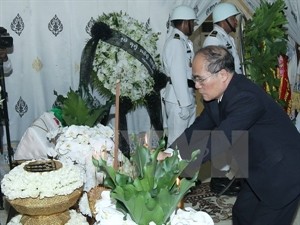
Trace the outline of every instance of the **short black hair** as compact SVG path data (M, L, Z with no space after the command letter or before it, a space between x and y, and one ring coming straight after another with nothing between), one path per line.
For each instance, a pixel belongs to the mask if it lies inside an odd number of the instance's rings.
M184 20L180 20L182 19L178 20L180 19L176 20L172 20L173 26L176 27L182 24Z

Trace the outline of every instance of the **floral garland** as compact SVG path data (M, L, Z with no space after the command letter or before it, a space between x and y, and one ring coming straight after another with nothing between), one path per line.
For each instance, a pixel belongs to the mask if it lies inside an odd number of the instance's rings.
M116 82L119 78L121 85L121 97L127 97L135 104L143 103L145 96L152 93L155 81L144 65L132 55L120 48L110 44L102 40L99 40L96 50L93 63L94 81L95 86L100 93L110 99L115 95L116 86ZM156 65L160 65L159 55L157 52L157 43L160 33L154 33L149 26L149 19L147 23L142 23L131 17L127 14L122 12L115 12L107 14L104 14L97 19L97 22L102 22L109 26L110 29L115 30L125 35L133 40L143 47L154 59Z

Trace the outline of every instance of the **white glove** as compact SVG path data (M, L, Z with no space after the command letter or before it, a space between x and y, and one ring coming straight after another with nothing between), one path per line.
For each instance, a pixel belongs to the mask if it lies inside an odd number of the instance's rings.
M168 136L168 128L164 128L163 133L163 137Z
M180 118L184 120L187 120L190 114L189 111L188 107L181 107L181 110L179 114Z

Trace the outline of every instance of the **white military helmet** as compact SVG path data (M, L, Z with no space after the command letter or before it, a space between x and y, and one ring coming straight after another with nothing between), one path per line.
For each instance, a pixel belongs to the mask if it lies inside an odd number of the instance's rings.
M220 3L214 8L212 16L213 18L213 23L215 23L226 19L232 16L240 14L240 13L234 5L230 3Z
M172 21L175 20L194 20L196 19L196 15L194 10L190 7L185 5L182 5L177 7L173 10L170 20Z

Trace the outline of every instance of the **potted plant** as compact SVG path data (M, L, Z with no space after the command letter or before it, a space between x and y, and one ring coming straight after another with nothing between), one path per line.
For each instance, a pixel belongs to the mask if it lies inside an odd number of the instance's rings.
M106 172L106 177L103 185L111 189L111 197L116 200L116 207L126 215L129 214L132 220L139 225L148 225L153 222L158 225L165 224L169 221L170 217L177 207L179 203L191 187L195 185L195 181L198 176L198 171L192 179L182 178L179 185L176 181L181 173L191 161L195 160L200 151L199 149L193 152L190 160L180 160L178 157L178 150L175 149L172 156L162 161L157 160L158 153L164 149L165 144L162 139L157 148L152 151L143 145L137 145L134 153L131 158L131 162L135 167L137 172L135 177L128 176L110 166L101 157L93 156L93 164L100 170Z
M52 110L57 118L59 119L63 126L79 125L85 125L91 127L95 126L97 123L101 122L108 113L112 103L108 102L104 105L102 105L91 95L87 89L83 88L80 88L76 91L70 89L66 97L62 96L63 95L58 95L55 90L53 94L57 96L57 98L52 109Z
M284 108L287 108L289 103L280 98L281 79L276 73L276 69L278 66L278 57L285 54L287 50L287 26L286 28L287 20L284 11L286 6L284 0L277 0L273 3L269 3L266 1L262 1L259 8L257 8L251 20L248 20L245 25L244 37L245 55L244 63L245 65L246 75L252 80L260 86L264 88L267 93Z

